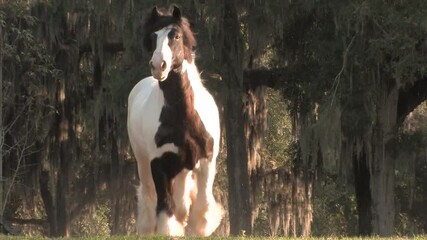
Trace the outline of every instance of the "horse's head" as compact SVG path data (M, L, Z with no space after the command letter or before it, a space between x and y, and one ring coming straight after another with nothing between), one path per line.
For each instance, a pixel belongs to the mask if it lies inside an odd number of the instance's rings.
M195 47L196 41L190 29L190 24L186 18L181 17L181 13L178 7L174 6L172 10L160 10L154 7L150 15L146 20L144 27L144 48L148 51L152 53L152 57L149 63L152 75L160 81L165 80L171 70L179 69L185 59L186 60L191 63L192 59L192 48Z

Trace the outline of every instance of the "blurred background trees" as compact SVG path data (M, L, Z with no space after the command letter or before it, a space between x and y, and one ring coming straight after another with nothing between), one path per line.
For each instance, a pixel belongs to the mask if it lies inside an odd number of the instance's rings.
M235 1L210 1L62 0L0 0L1 146L0 216L4 231L47 236L81 236L134 234L136 167L126 136L126 110L127 96L134 84L148 74L148 54L142 50L140 27L146 13L155 5L166 7L173 3L178 4L191 22L198 41L196 62L208 87L215 97L222 113L223 139L215 191L218 199L231 209L216 234L275 235L297 236L316 235L400 235L424 233L427 227L427 219L424 207L427 200L427 81L425 73L427 66L427 2L415 0L403 3L399 1L281 1L277 0Z

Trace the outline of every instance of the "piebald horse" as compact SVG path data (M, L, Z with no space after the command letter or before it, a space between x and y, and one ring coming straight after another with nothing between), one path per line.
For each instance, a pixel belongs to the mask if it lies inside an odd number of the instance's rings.
M137 189L138 209L136 228L139 234L155 234L179 236L190 235L208 236L219 226L223 213L223 207L215 201L212 191L215 174L216 158L219 150L220 130L218 109L213 98L203 85L191 54L196 42L187 19L181 16L180 9L176 6L169 10L153 9L143 26L144 31L143 42L144 48L153 55L149 63L152 76L142 79L132 90L128 99L128 133L132 149L137 161L140 184Z

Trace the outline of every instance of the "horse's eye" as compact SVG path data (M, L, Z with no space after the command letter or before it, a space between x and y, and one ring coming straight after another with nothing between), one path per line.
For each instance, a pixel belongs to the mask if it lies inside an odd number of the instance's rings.
M175 36L175 40L179 40L181 38L180 34L176 34Z

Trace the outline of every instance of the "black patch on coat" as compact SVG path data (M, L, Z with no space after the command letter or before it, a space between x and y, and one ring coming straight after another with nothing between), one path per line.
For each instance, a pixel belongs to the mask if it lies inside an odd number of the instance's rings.
M159 120L161 124L155 136L155 141L158 148L165 144L172 143L178 146L182 164L187 169L192 170L199 159L204 158L211 160L213 151L213 138L206 130L197 112L194 108L194 94L192 89L186 72L180 75L179 71L171 71L168 76L164 81L159 82L159 86L163 92L165 99L165 104L162 109Z
M170 218L172 216L175 208L175 204L172 196L173 192L172 187L172 180L178 173L182 171L183 167L181 163L180 157L176 154L171 152L165 152L161 157L153 159L151 162L151 169L156 190L157 194L157 202L156 213L158 214L162 211L166 211L166 212Z

